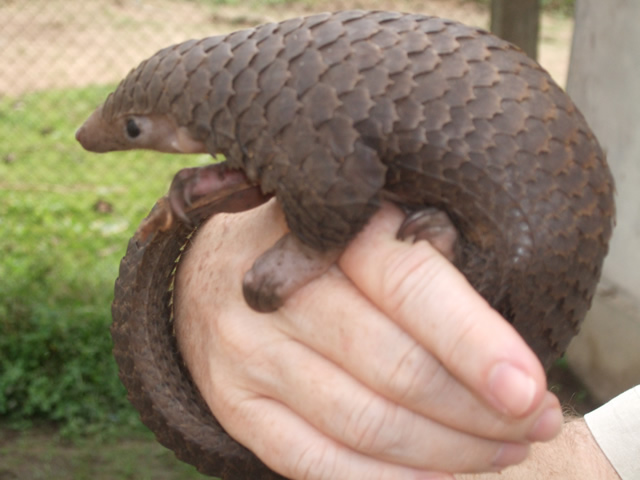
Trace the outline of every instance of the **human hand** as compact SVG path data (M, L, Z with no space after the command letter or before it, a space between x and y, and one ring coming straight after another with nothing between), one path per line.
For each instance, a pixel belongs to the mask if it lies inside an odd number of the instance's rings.
M452 478L435 472L468 472L496 470L525 459L530 442L552 439L559 431L563 419L557 399L547 391L543 367L516 332L475 292L456 269L425 242L410 244L397 241L394 236L404 216L392 206L385 206L344 253L337 266L296 293L274 314L259 314L248 308L241 293L242 277L262 251L270 246L288 229L278 205L271 202L257 209L234 215L217 215L201 228L178 271L176 289L176 333L184 359L210 409L230 435L251 450L272 469L290 478L321 479L395 479Z

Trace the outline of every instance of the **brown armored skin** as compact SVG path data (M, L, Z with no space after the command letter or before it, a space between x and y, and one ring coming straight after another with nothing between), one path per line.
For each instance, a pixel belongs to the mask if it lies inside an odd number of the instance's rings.
M588 310L608 247L614 219L613 181L599 144L575 105L539 65L513 46L484 31L439 18L389 12L344 11L297 18L165 48L133 70L76 135L86 149L100 152L133 148L225 154L225 164L179 172L167 201L157 207L150 219L169 219L151 241L132 240L115 289L113 339L121 376L145 422L180 458L224 479L280 478L225 434L204 404L183 368L171 332L167 290L173 264L190 229L171 216L187 217L194 225L216 211L238 211L255 206L274 193L290 225L294 253L307 249L330 261L365 224L383 200L391 200L414 212L432 205L446 212L459 233L455 262L476 289L515 326L547 367L563 352ZM265 292L248 284L258 301L288 296L290 290ZM272 273L277 282L297 274L294 269ZM278 308L276 300L264 309Z

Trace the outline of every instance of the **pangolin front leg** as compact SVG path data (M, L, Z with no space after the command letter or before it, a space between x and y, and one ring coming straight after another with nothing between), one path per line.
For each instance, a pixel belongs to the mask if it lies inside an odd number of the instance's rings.
M289 232L258 258L251 269L245 274L243 284L243 294L250 307L259 312L269 312L277 310L291 294L323 273L336 261L342 250L330 249L326 251L319 251L305 244ZM174 176L169 192L169 203L173 214L187 223L192 223L188 213L193 204L213 196L219 198L226 194L230 194L249 185L249 180L241 170L230 170L225 163L220 163L201 167L183 169ZM237 212L247 210L262 204L263 200L253 198L248 202L230 202L225 207L226 212Z
M245 274L243 282L243 294L250 307L259 312L271 312L277 310L286 300L293 293L326 271L339 257L341 250L334 249L323 252L314 249L306 245L291 233L287 233L256 260L251 269Z

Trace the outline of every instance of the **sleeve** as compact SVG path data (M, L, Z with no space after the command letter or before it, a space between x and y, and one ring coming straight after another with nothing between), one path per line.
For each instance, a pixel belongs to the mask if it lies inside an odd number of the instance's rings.
M640 479L640 384L616 397L601 407L584 416L585 421L596 441L622 480L635 480Z

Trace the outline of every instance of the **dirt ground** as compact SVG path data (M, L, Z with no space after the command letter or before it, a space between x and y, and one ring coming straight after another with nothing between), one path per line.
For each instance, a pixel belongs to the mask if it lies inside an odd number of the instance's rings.
M332 0L325 2L270 3L263 1L245 2L234 5L210 6L205 3L170 0L7 0L0 3L0 55L3 59L3 67L0 71L0 94L13 97L31 91L54 88L63 88L116 82L141 61L162 47L191 38L224 33L270 21L277 21L296 16L321 11L352 8L373 9L389 9L417 12L450 18L487 29L489 21L488 10L468 0ZM573 21L565 17L544 15L542 25L540 61L561 85L565 83Z

